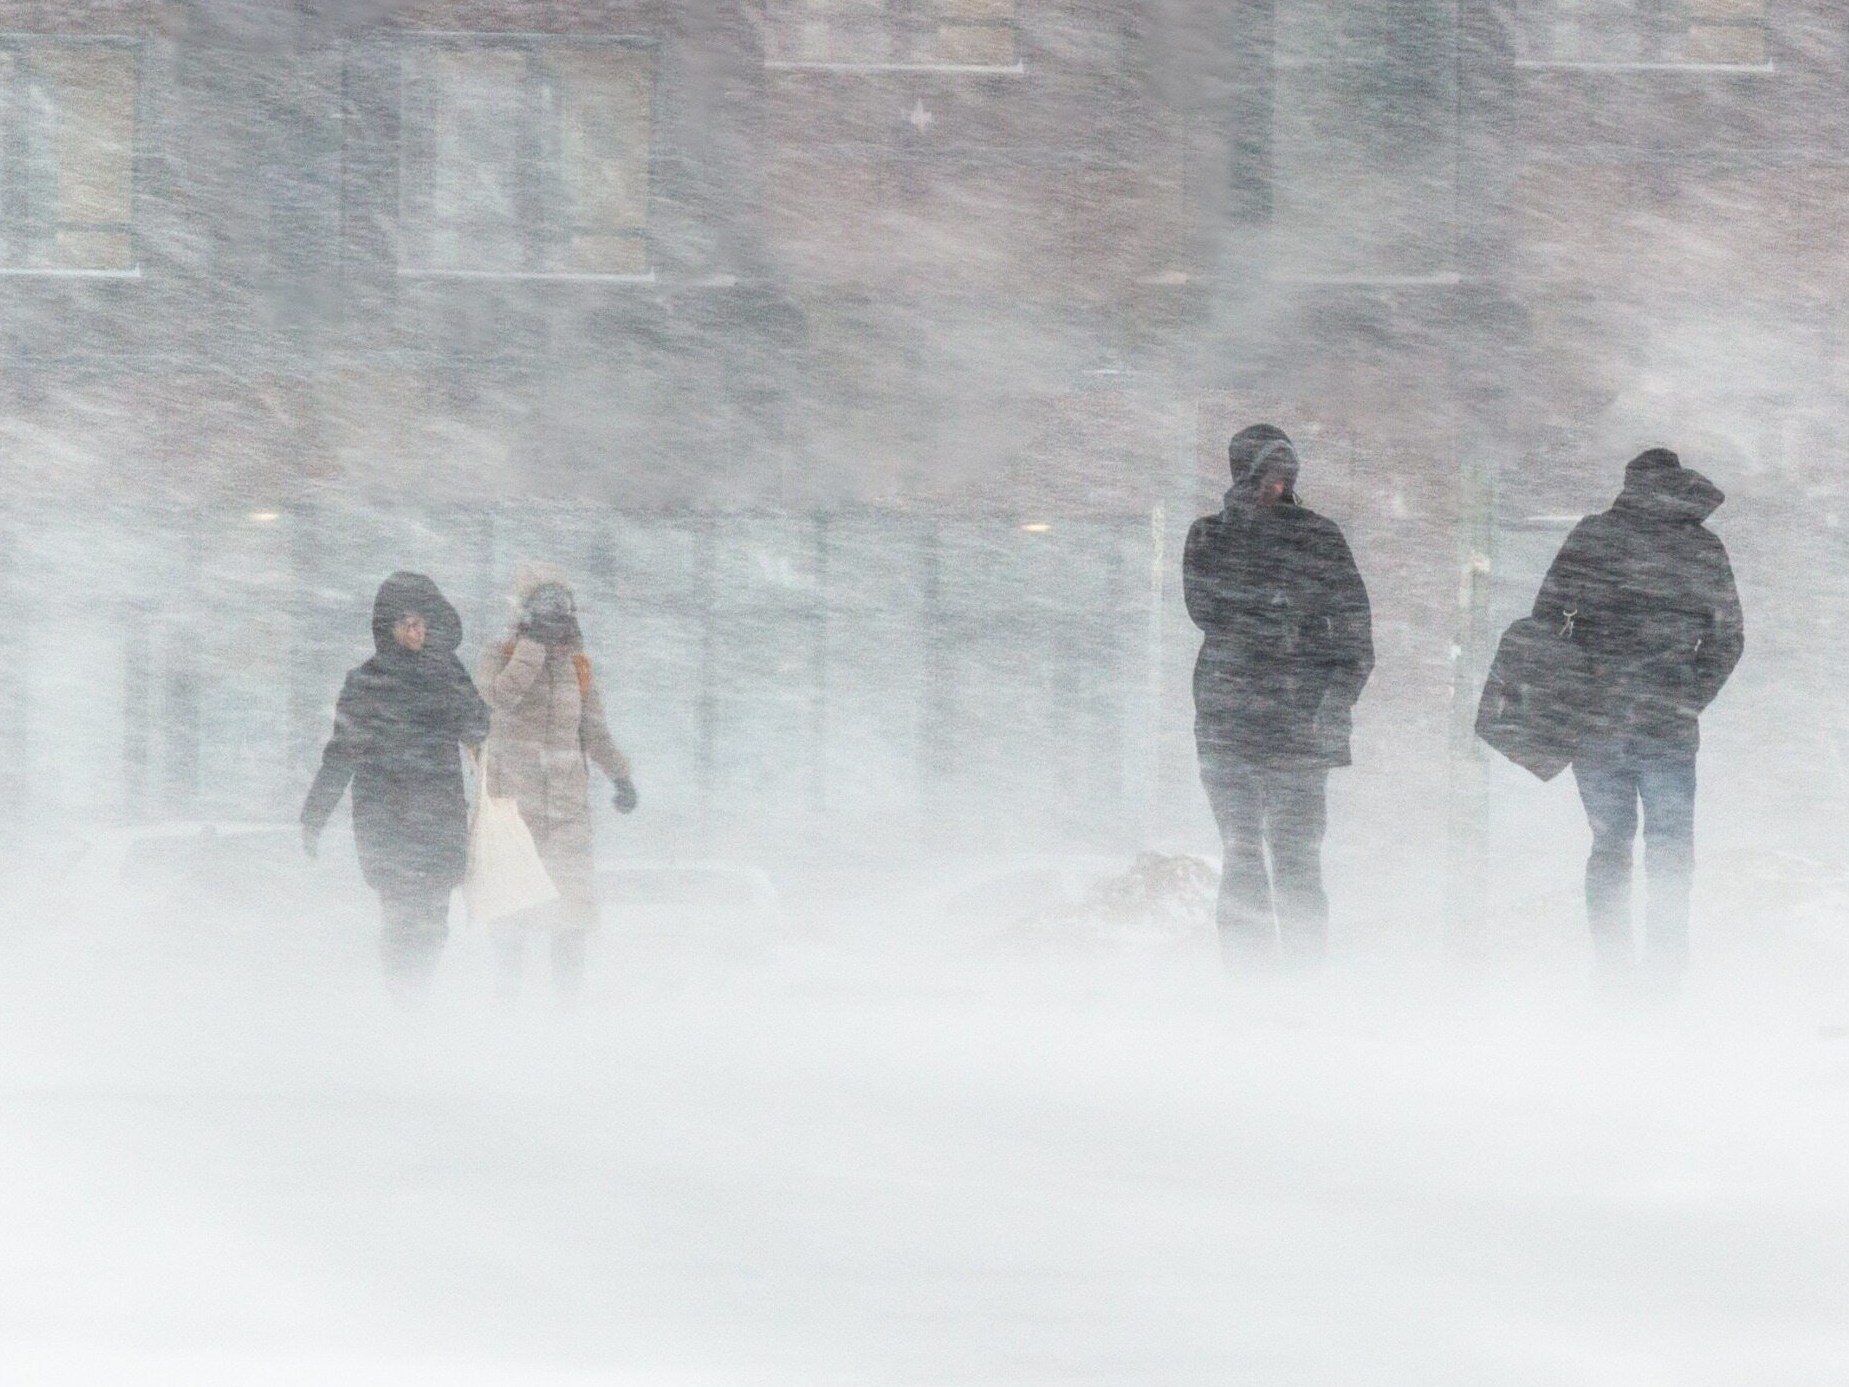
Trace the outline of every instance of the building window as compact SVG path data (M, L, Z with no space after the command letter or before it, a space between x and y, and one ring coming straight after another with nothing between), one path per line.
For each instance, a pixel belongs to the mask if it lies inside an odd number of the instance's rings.
M0 271L15 273L134 273L138 260L133 228L133 156L136 122L137 52L130 41L0 38Z
M1522 57L1532 63L1595 66L1698 66L1763 67L1770 61L1765 0L1525 0L1521 8Z
M401 268L409 273L499 276L645 276L650 269L648 221L653 113L653 58L647 47L621 42L507 41L486 38L466 43L440 42L408 49L402 67Z
M1456 29L1446 7L1358 6L1342 0L1277 0L1270 201L1274 273L1287 280L1368 284L1447 285L1455 280L1456 147Z
M1016 0L771 0L766 51L769 66L856 70L930 70L1019 71Z

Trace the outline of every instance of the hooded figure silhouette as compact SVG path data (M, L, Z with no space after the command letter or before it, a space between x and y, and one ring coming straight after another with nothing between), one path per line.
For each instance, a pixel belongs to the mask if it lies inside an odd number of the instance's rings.
M509 638L484 652L477 674L492 711L492 732L483 758L489 786L497 794L514 796L562 899L528 919L515 917L496 928L502 996L517 993L527 934L541 926L551 935L554 984L568 1001L581 986L589 935L597 920L589 769L594 763L613 782L618 812L629 813L638 803L628 761L612 739L597 676L583 643L575 597L564 575L549 566L525 565L515 582L515 626Z
M1647 986L1669 988L1687 971L1699 717L1730 677L1744 650L1744 616L1726 548L1704 523L1725 500L1720 489L1665 448L1651 448L1627 463L1622 491L1609 509L1582 521L1563 544L1540 589L1532 611L1583 646L1591 666L1590 730L1580 741L1572 764L1594 837L1586 878L1586 899L1600 980L1621 989L1632 984L1640 961ZM1650 893L1641 961L1633 941L1631 914L1632 854L1642 805Z
M1328 908L1321 875L1327 772L1350 763L1351 712L1374 666L1367 591L1339 527L1302 505L1294 493L1300 461L1288 437L1272 425L1259 425L1235 435L1228 449L1232 480L1222 511L1195 521L1183 556L1186 609L1205 635L1194 673L1197 745L1202 779L1226 848L1218 920L1230 963L1268 959L1282 946L1286 956L1307 959L1322 953Z
M343 793L351 786L356 848L365 880L380 895L384 918L382 953L389 982L407 998L421 990L434 971L447 931L448 896L464 877L467 861L467 808L460 747L479 747L489 734L489 712L456 654L463 634L458 614L427 576L400 571L384 581L375 598L371 623L376 654L348 675L337 702L335 727L301 814L305 843L311 853Z

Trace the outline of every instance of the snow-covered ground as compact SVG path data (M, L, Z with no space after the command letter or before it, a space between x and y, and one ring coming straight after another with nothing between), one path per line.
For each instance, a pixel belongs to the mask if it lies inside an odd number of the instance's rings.
M1691 994L1673 1010L1615 1015L1586 1001L1574 963L1462 975L1432 958L1352 956L1315 983L1229 989L1204 951L1010 954L893 937L872 920L860 931L811 930L772 961L734 970L605 957L580 1012L492 1008L482 941L462 930L429 1010L405 1017L383 1004L357 927L335 949L275 956L251 945L165 953L11 936L0 994L0 1381L32 1384L982 1384L1385 1384L1837 1387L1849 1347L1849 1040L1839 978L1713 943Z

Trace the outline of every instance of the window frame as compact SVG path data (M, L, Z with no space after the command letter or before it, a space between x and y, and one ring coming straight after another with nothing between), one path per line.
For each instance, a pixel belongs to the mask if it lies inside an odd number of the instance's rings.
M407 114L409 97L405 59L413 52L449 51L463 53L502 50L526 54L530 60L549 50L619 48L647 53L649 60L648 85L649 135L646 153L647 181L644 203L652 213L662 165L657 136L660 129L660 41L650 35L490 31L420 31L401 35L397 47L397 126L395 270L402 279L521 281L650 285L657 282L656 243L649 215L633 234L642 244L645 267L642 271L548 270L531 266L534 246L549 237L570 234L573 228L550 216L519 226L523 254L530 264L520 269L466 268L414 263L407 257L409 124Z
M1762 0L1757 19L1698 19L1686 13L1686 0L1658 0L1663 8L1681 11L1681 19L1671 24L1661 11L1651 14L1652 0L1631 0L1635 8L1631 20L1588 21L1588 27L1604 35L1640 37L1649 56L1636 59L1566 58L1528 54L1527 36L1531 19L1544 9L1550 17L1558 8L1558 0L1519 0L1516 27L1519 45L1514 64L1517 69L1598 73L1662 73L1768 75L1778 71L1773 53L1772 0ZM1679 35L1685 36L1696 27L1757 32L1762 36L1765 56L1760 63L1737 63L1674 59L1660 56L1664 46Z
M10 51L26 62L33 50L96 48L113 48L128 52L134 65L128 155L128 222L54 222L51 227L53 235L66 228L125 234L128 238L130 263L124 267L14 264L0 260L0 278L140 279L143 273L142 244L138 224L141 177L139 145L144 118L143 99L144 41L136 35L0 31L0 50ZM22 95L9 93L0 103L0 168L23 159L24 123L14 117ZM7 229L6 240L12 240L14 226L30 226L32 219L24 192L0 178L0 226Z
M766 45L765 70L772 71L853 74L858 75L902 74L994 76L1025 76L1026 67L1022 52L1023 26L1020 11L1024 0L1015 0L1011 13L1005 20L930 19L911 13L903 15L832 15L820 20L832 29L836 26L897 33L934 31L945 27L976 29L1006 28L1013 37L1014 62L1006 64L895 61L889 60L863 61L823 59L772 58ZM777 0L769 0L766 6L766 29L776 30L782 19L775 11ZM921 0L928 5L935 0Z

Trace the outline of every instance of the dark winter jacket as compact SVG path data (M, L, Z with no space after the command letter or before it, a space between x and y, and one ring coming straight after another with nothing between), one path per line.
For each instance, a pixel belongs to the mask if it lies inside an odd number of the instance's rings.
M1716 696L1740 659L1744 645L1743 615L1724 544L1703 523L1725 499L1720 490L1665 449L1640 454L1627 468L1625 486L1611 509L1583 520L1567 539L1544 580L1533 611L1583 644L1592 661L1591 735L1620 734L1632 751L1643 754L1695 749L1699 743L1698 716Z
M1206 635L1193 675L1197 740L1202 757L1227 755L1257 764L1285 768L1335 767L1350 764L1351 711L1372 671L1374 656L1368 595L1346 541L1336 524L1299 504L1293 495L1270 507L1250 500L1251 472L1241 472L1235 458L1235 485L1222 512L1196 521L1189 534L1184 559L1185 599L1190 616Z
M446 891L462 881L467 860L467 807L459 747L479 747L489 732L489 711L456 654L461 638L460 619L432 582L421 574L397 573L380 588L372 614L376 655L348 675L338 700L334 733L302 812L303 826L319 834L351 781L356 845L366 881L382 893ZM408 612L424 616L428 634L424 650L414 653L397 644L392 628Z

